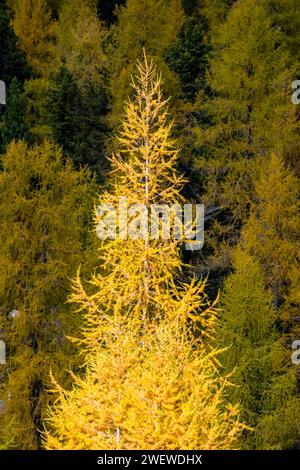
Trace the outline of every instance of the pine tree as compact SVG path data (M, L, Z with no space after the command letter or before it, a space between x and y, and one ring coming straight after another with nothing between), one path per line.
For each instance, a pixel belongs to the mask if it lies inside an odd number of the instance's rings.
M295 371L290 365L290 356L286 352L284 346L276 329L276 317L272 302L272 293L266 289L263 275L258 261L240 247L234 252L233 263L234 272L226 279L221 305L222 312L217 333L219 347L227 348L219 358L227 374L234 370L231 380L235 386L229 389L229 399L234 403L239 403L241 407L241 417L248 425L252 427L253 431L245 430L241 442L242 449L288 449L295 445L300 430L299 423L299 397L297 397L297 383Z
M5 110L3 114L0 130L0 151L5 152L7 145L13 140L20 140L24 139L28 141L29 137L28 127L25 121L25 101L22 88L15 78L12 81L10 86L7 91L7 100Z
M156 308L162 309L166 301L165 313L169 315L181 308L175 300L181 293L172 281L171 272L181 272L180 248L181 240L152 239L148 237L126 238L126 248L124 252L125 236L118 237L105 243L101 257L102 264L106 277L102 271L91 279L91 283L98 291L91 296L84 291L79 275L75 282L78 294L73 296L73 300L82 306L85 326L83 343L92 350L98 345L101 334L102 323L99 317L99 304L103 310L103 320L106 326L106 317L113 309L121 322L132 322L145 330L148 321L152 321ZM177 172L175 168L178 152L171 134L172 127L168 120L167 102L163 98L161 88L161 79L157 78L153 63L139 65L139 76L132 83L135 93L135 100L129 102L125 110L125 118L118 137L119 145L119 152L111 157L112 173L112 190L101 195L99 200L100 206L112 203L117 209L124 196L129 209L132 204L144 204L148 212L147 220L150 228L150 204L165 204L170 207L183 201L180 193L184 180ZM187 296L198 289L197 282L190 285L182 284L182 291ZM167 284L173 293L174 303L164 293ZM101 221L96 209L95 214L96 223Z
M47 0L15 0L12 5L13 17L12 22L12 26L18 40L18 48L25 54L27 61L31 68L31 74L24 86L24 98L26 102L26 121L29 126L31 140L40 145L47 136L47 127L45 127L42 117L42 112L45 100L50 84L50 77L57 71L59 64L59 58L56 52L56 40L57 22L52 16Z
M68 150L68 154L77 163L88 163L94 171L97 166L97 151L103 152L103 139L106 128L106 117L108 100L107 93L107 59L102 46L107 32L97 17L95 2L83 0L67 1L56 5L58 18L54 19L47 3L43 0L27 0L17 3L15 17L13 23L19 38L20 47L25 51L32 66L35 74L25 83L26 111L26 118L30 126L31 137L35 143L42 143L43 139L57 133L55 126L55 119L61 117L52 112L53 100L59 89L61 94L67 93L66 110L60 109L59 114L63 113L69 132L74 131L74 143L67 135L68 145L73 147L72 152ZM66 68L70 74L70 87L63 78L61 70ZM44 27L36 31L35 21ZM76 92L71 100L72 93L71 88L76 86ZM66 116L68 107L70 112L77 115ZM61 120L57 120L57 127L62 126ZM44 108L48 108L46 121ZM61 144L66 143L59 140L54 141ZM82 116L80 121L80 112Z
M146 229L135 238L119 236L105 241L100 252L101 270L93 275L88 292L78 275L74 282L74 291L71 299L82 313L84 322L80 343L87 369L84 379L75 378L75 386L69 393L56 384L55 388L59 393L59 398L50 415L50 429L46 434L46 447L52 449L125 449L226 448L232 447L241 429L237 414L237 409L224 401L225 382L216 374L215 351L209 349L204 339L212 334L216 308L209 304L204 291L206 282L198 281L175 283L183 267L179 254L179 240L151 239ZM132 84L136 99L127 103L119 138L120 152L112 157L112 191L99 197L101 204L119 204L119 197L126 197L129 205L136 203L143 204L148 212L151 204L170 204L181 201L179 193L183 180L174 170L178 152L174 146L166 103L162 97L161 82L152 63L145 60L138 68L138 75ZM196 330L200 337L199 344L192 334ZM99 222L100 214L96 209L95 223Z
M8 353L4 379L4 391L1 390L1 397L4 401L4 414L1 418L1 441L11 441L11 429L15 429L15 440L9 444L9 448L32 449L39 447L43 416L49 402L49 366L66 384L64 370L76 362L76 353L72 344L66 339L66 335L75 333L79 326L79 319L69 317L70 307L65 304L70 287L70 277L85 252L85 264L91 269L90 259L89 210L94 194L94 187L86 170L75 171L69 162L63 163L61 152L49 142L31 149L23 142L11 144L2 159L3 170L0 174L0 210L1 214L0 229L0 314L4 327L3 339L6 344Z

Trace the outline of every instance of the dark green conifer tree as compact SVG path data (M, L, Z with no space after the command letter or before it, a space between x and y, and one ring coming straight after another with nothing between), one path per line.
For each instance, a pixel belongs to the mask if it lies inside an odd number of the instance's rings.
M210 49L206 37L207 27L204 21L201 17L191 16L186 19L177 35L176 39L166 52L166 61L170 68L179 75L182 90L184 98L189 101L193 101L196 95L200 90L204 90L207 86L205 76L208 60L208 53Z
M10 24L10 19L5 0L0 0L0 80L5 81L7 87L9 86L15 76L22 83L29 75L29 70L26 61L25 55L18 49L16 36Z
M54 79L45 105L45 120L50 129L50 135L54 142L62 146L64 153L71 158L78 168L79 165L88 165L91 170L96 172L98 178L103 177L107 166L104 156L104 140L108 130L105 117L107 112L107 106L108 102L106 94L102 86L93 87L87 83L86 89L81 90L77 85L72 75L66 67L62 67Z

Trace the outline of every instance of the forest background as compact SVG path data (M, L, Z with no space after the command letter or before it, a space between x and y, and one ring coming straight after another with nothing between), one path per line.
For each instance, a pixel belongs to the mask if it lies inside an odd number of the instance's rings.
M0 364L0 449L81 448L210 448L287 449L299 447L300 385L299 366L291 361L293 341L300 339L299 196L300 158L299 107L292 102L293 82L300 78L300 21L298 0L0 0L0 79L6 83L6 105L0 108L0 336L6 347L6 364ZM132 155L135 130L143 128L143 115L127 101L138 103L139 92L153 100L153 122L159 114L157 140L162 157L155 163L165 177L175 194L192 204L205 204L205 239L202 251L186 251L170 244L156 252L156 260L121 279L112 266L135 266L136 247L115 245L104 249L112 270L105 280L98 252L102 245L93 231L93 208L99 194L130 192L132 180L138 189L143 173L138 173ZM102 324L91 302L108 304L108 318L139 318L136 308L146 292L139 288L146 278L152 282L148 302L139 308L152 320L147 332L133 320L121 325L126 333L118 335ZM119 152L129 155L129 167L110 157ZM172 386L160 378L161 370L173 377ZM131 86L131 76L140 76L140 90ZM180 328L172 322L181 308L183 318ZM141 348L132 332L144 335L145 347ZM177 173L185 176L177 195ZM138 411L147 400L150 404L142 416ZM162 89L161 95L151 94L155 86ZM167 154L173 168L163 166ZM157 78L151 59L163 77ZM129 275L127 292L121 290ZM136 399L141 388L146 396ZM174 335L167 334L166 321ZM141 97L140 110L147 106ZM145 68L137 69L137 59Z

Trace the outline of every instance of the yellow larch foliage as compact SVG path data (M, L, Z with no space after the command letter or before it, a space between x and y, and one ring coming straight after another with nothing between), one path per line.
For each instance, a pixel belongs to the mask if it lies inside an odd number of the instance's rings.
M107 32L101 22L97 17L97 13L96 2L87 0L68 0L64 1L60 9L56 38L56 51L60 62L64 63L75 79L79 87L84 90L90 85L96 86L103 83L103 77L107 64L107 60L103 50L102 43Z
M79 274L74 282L74 292L70 300L78 304L84 318L82 336L80 343L87 367L84 378L74 376L74 388L66 392L54 381L58 398L49 415L49 427L45 434L45 446L49 449L221 449L234 447L243 425L238 421L238 408L226 403L227 378L220 378L217 368L217 351L213 350L204 339L213 332L216 309L214 304L210 306L204 291L206 282L193 280L189 283L178 282L183 266L179 250L180 240L144 237L133 239L119 235L115 238L104 241L100 253L101 269L92 276L88 289L84 287ZM129 204L140 203L149 208L151 204L171 204L181 202L180 191L184 179L174 171L178 152L171 136L172 125L169 121L166 101L162 98L161 81L152 63L148 63L145 55L144 63L138 65L138 76L132 83L135 93L135 100L127 102L122 129L119 135L120 152L112 158L111 191L100 196L100 203L118 205L120 197L126 197ZM95 224L99 222L99 212L95 208Z
M247 244L247 248L261 263L268 286L272 289L275 309L283 308L282 302L288 300L286 307L289 303L296 306L299 298L299 288L297 282L300 276L299 271L299 232L300 228L299 215L299 181L291 169L286 167L284 160L278 154L274 154L266 160L261 169L261 173L255 184L256 200L249 219L243 230L243 240ZM285 314L287 320L291 320L293 309L290 304L288 310L292 310ZM295 287L290 291L291 286Z
M76 378L76 384L70 393L57 386L58 400L55 409L52 413L49 424L54 431L46 433L46 448L54 450L81 449L97 450L132 449L229 449L236 446L236 440L243 426L238 422L238 409L225 403L224 396L225 380L220 378L215 369L214 356L215 352L208 353L202 343L193 348L186 332L177 322L163 321L152 329L148 329L143 338L128 333L116 335L114 339L107 339L107 347L99 350L89 365L87 373L83 380Z
M46 0L17 0L15 7L15 13L12 25L19 42L20 49L26 54L27 60L34 72L40 76L47 77L53 72L53 62L55 55L55 35L57 24L55 20L51 17L51 13Z
M124 323L130 324L130 329L145 329L147 321L154 321L159 317L178 315L186 319L196 314L200 306L207 306L207 302L203 289L203 283L195 281L179 285L174 283L174 277L181 272L183 266L180 257L180 245L183 240L167 239L152 239L147 232L147 236L133 239L128 236L120 236L104 242L100 250L101 269L91 279L92 294L87 293L82 284L79 274L74 282L74 292L70 301L77 303L85 318L82 345L92 351L102 341L103 330L109 323L113 329ZM175 170L178 153L175 143L171 136L172 126L168 116L167 101L163 99L161 88L162 80L157 74L154 65L146 61L138 66L138 76L132 83L135 93L135 99L127 103L122 127L118 136L120 151L111 158L112 169L110 191L101 195L99 201L101 205L108 204L118 208L121 197L126 199L129 213L131 204L143 204L148 210L147 218L150 226L150 206L165 204L169 206L183 202L180 192L184 179ZM212 323L204 314L199 321L203 321L203 331L206 323ZM95 224L99 223L99 214L95 208ZM133 219L136 215L129 216L128 220Z

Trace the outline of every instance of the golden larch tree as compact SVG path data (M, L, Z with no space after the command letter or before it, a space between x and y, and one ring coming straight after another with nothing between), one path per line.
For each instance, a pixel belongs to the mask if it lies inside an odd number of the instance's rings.
M233 447L242 426L239 421L237 408L225 402L226 379L221 379L217 371L216 351L209 348L206 338L212 334L216 311L215 305L210 305L204 291L206 282L193 280L188 283L178 282L183 266L179 251L182 240L157 238L151 238L147 227L140 227L140 235L132 238L122 228L116 237L104 241L100 250L101 269L94 274L88 286L84 287L79 274L74 282L74 292L70 300L77 303L84 317L82 337L79 341L87 368L84 378L74 377L75 385L71 391L66 391L56 384L55 389L60 396L49 416L50 427L45 436L45 446L49 449L168 449L191 448L223 449ZM112 157L111 190L100 196L101 208L115 206L126 198L130 223L144 224L135 214L129 215L131 204L142 204L146 211L146 222L150 216L150 206L154 204L175 204L182 201L180 195L183 179L175 170L178 151L171 136L172 124L169 119L167 105L161 90L162 81L152 62L148 64L146 55L143 64L139 63L137 76L132 83L136 98L126 104L123 124L119 136L120 152ZM95 212L96 227L101 217L96 207Z
M183 266L180 257L180 246L183 242L173 237L168 239L150 237L146 227L140 227L140 236L131 238L119 219L124 217L124 210L128 209L128 225L135 220L139 226L138 215L133 211L134 205L141 204L146 210L145 224L150 228L151 222L150 208L164 204L170 207L183 201L180 193L184 180L175 170L178 153L175 141L171 138L172 124L169 120L167 102L163 97L161 89L162 79L157 76L155 66L145 58L144 64L139 64L137 77L132 83L135 94L135 99L127 103L123 124L118 136L120 147L119 153L111 157L111 189L100 196L99 207L111 207L118 208L119 223L119 236L105 240L100 250L101 270L91 278L89 293L84 289L79 274L74 282L74 293L71 300L79 305L85 319L85 328L83 332L82 344L92 351L102 341L104 327L107 331L107 322L113 327L130 323L130 329L145 329L147 322L155 320L160 316L182 316L187 318L193 315L206 300L203 296L203 283L195 281L177 286L174 281L176 276L180 274ZM96 206L95 211L95 226L103 220ZM204 316L200 319L205 323L208 319Z
M228 449L236 447L242 426L238 419L238 409L226 402L225 396L226 381L216 373L215 352L209 353L202 343L193 344L186 330L176 321L163 320L145 333L142 340L136 335L127 332L116 335L114 339L106 337L108 347L98 349L97 353L90 363L84 379L75 377L75 387L68 393L56 384L59 399L48 421L52 431L46 434L46 448L54 450L121 449L125 450L134 449Z

